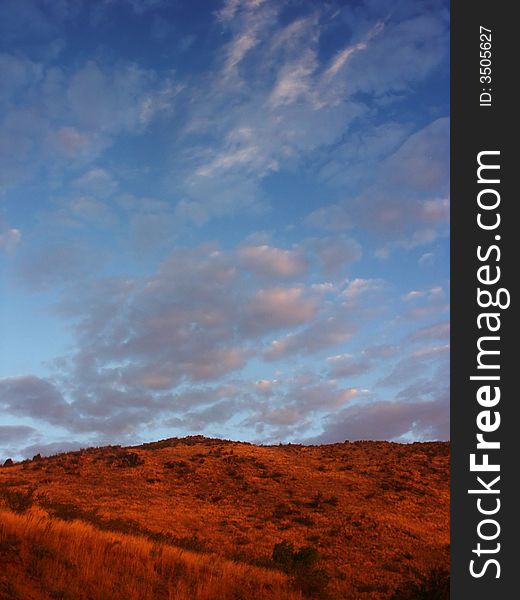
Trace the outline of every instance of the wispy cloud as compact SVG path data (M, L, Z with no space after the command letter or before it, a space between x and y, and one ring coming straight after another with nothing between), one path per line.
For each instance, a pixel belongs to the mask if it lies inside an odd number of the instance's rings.
M223 0L208 11L192 11L162 0L126 0L119 2L3 1L0 5L0 31L10 50L1 53L0 152L2 282L6 283L5 319L12 337L7 369L0 379L0 404L11 420L0 431L9 445L60 449L73 434L78 443L138 439L168 431L202 430L264 440L321 438L382 436L403 439L444 435L446 397L432 376L444 369L449 335L446 262L449 227L448 12L444 0L435 0L425 8L404 0L391 13L380 3L291 3L268 0ZM51 356L49 337L63 340L58 356ZM34 353L20 352L25 336L35 340ZM42 331L33 333L35 314ZM81 24L81 39L72 36Z

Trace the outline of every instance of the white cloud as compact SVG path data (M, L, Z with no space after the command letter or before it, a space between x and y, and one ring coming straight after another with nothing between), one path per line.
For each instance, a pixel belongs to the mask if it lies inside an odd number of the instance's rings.
M346 299L348 301L356 300L359 296L381 291L383 289L385 282L381 279L370 279L356 278L349 282L345 289L343 290L342 294Z
M367 49L368 45L373 38L383 31L384 27L384 22L380 21L370 30L363 40L351 46L348 46L338 53L331 61L331 63L323 75L324 80L328 82L331 79L336 76L338 72L342 69L349 59L357 52Z
M3 228L0 232L0 251L8 252L8 253L13 251L20 241L22 235L20 230L15 228Z
M427 253L422 254L418 261L418 263L420 266L425 268L433 265L435 261L435 254L431 252L427 252Z

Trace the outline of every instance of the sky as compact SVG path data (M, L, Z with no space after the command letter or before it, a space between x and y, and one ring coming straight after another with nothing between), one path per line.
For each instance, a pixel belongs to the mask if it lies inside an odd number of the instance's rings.
M1 0L0 17L0 457L23 457L94 445L125 444L196 434L262 443L322 443L361 439L382 439L406 442L449 438L449 3L435 0L218 0Z

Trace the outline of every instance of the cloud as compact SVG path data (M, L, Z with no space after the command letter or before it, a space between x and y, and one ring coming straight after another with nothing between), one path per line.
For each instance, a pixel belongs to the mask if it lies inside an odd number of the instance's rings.
M0 252L4 252L9 253L13 251L16 247L20 241L22 235L20 230L15 228L11 228L4 226L0 220Z
M363 351L364 355L371 359L378 359L391 358L397 356L401 351L400 346L395 344L376 344L378 345L369 346Z
M427 253L422 254L418 261L418 264L422 267L426 268L431 266L434 264L435 260L435 254L431 252L427 252Z
M80 240L68 239L52 239L39 241L35 239L31 246L27 245L22 249L17 258L17 268L16 275L17 281L26 288L41 291L59 288L67 285L100 271L104 261L102 251L98 249L94 249L88 244Z
M19 376L0 379L0 402L2 407L7 413L17 416L30 417L48 422L53 424L62 425L70 424L73 414L71 407L63 398L59 390L50 382L34 376Z
M75 412L72 427L82 431L125 432L163 412L185 410L183 385L217 381L241 369L249 359L259 353L259 340L275 331L294 328L313 320L318 306L318 295L308 286L260 286L248 279L248 271L238 266L236 250L224 251L210 244L175 252L164 261L154 275L131 279L108 279L81 283L81 289L71 285L59 306L60 315L73 320L77 346L77 351L55 362L57 376L72 398L71 407ZM277 247L275 254L289 258L289 266L293 266L291 253ZM191 401L213 403L216 399L211 394ZM265 284L269 267L260 282Z
M445 324L427 324L396 344L413 326L412 320L439 319L448 304L433 284L403 289L395 255L410 252L422 267L432 263L433 243L448 233L448 102L441 94L424 106L429 85L443 76L449 30L447 12L439 3L426 12L406 0L390 12L380 3L334 5L309 2L296 6L271 0L226 0L196 23L172 22L164 0L130 0L100 3L4 1L0 26L16 48L25 30L28 41L15 52L0 54L3 83L0 97L2 141L0 182L19 197L33 198L36 183L43 201L16 229L7 225L0 230L0 250L16 249L13 264L25 289L48 293L37 298L59 298L54 310L73 334L74 346L54 362L47 378L25 375L0 381L1 404L8 413L49 423L89 442L127 438L162 427L239 432L250 439L254 432L265 439L304 437L324 423L331 431L338 415L363 424L362 409L375 419L388 417L388 434L426 435L426 406L435 402L428 378L442 361L446 339ZM100 53L122 10L124 19L153 37L150 53ZM357 385L356 376L373 383L376 368L392 382L393 398L382 404ZM80 20L89 38L96 44L77 53L70 35ZM207 241L230 227L234 230L223 246ZM406 402L417 421L411 422L397 406ZM254 227L270 232L262 237L247 236ZM395 319L385 320L388 307L399 310ZM287 212L283 204L288 199L295 204Z
M424 347L414 351L406 357L399 360L394 366L389 374L379 380L377 386L398 386L406 382L422 376L426 376L437 364L439 360L447 360L449 357L449 345L442 345L444 346Z
M180 418L173 418L166 421L164 425L169 425L194 431L201 431L206 429L206 427L225 423L235 416L242 407L236 399L218 401L199 411L190 411L186 413Z
M279 382L267 400L259 396L250 407L251 414L241 424L247 426L261 426L266 434L269 428L274 428L271 432L274 437L281 437L285 438L300 427L306 420L310 416L341 408L353 401L361 393L356 388L348 387L339 387L335 382L317 377L312 374L297 375L284 382Z
M354 262L360 259L362 255L362 250L360 245L355 239L338 237L338 238L325 237L311 240L310 245L319 261L325 274L337 274L346 270Z
M347 286L342 293L345 299L349 302L355 301L361 296L380 292L383 288L385 282L381 279L370 279L356 278L349 282Z
M22 458L31 458L39 453L43 456L50 456L64 452L68 452L77 450L95 445L91 440L83 442L73 441L68 439L60 441L47 443L43 442L39 442L34 444L20 448L17 452Z
M67 127L65 126L49 132L48 141L50 148L58 155L69 158L72 158L84 156L90 149L92 141L92 136L85 132L81 132L74 127Z
M312 438L309 442L314 443L331 443L346 440L360 440L364 439L379 440L397 440L401 441L411 438L417 440L449 440L449 395L445 392L434 399L411 402L380 401L369 403L361 403L350 406L336 414L326 422L324 432L316 438Z
M317 298L307 295L302 287L277 288L259 289L246 304L243 311L244 317L242 321L242 327L247 332L265 332L297 326L311 320L316 314L318 306Z
M32 427L23 425L0 425L0 445L2 445L14 443L19 444L32 437L38 436L37 430Z
M184 132L194 144L189 155L181 156L171 181L176 182L185 197L182 204L183 212L197 213L201 222L224 211L245 210L263 203L261 182L275 172L294 170L298 165L332 160L356 131L362 131L362 144L372 137L380 139L374 146L394 148L410 125L394 124L383 126L368 118L370 105L384 97L384 104L394 102L393 91L403 92L430 74L441 64L442 50L447 42L448 24L434 12L426 17L393 19L379 9L361 8L366 14L357 22L352 22L348 43L332 56L322 50L327 47L332 7L311 5L303 7L298 18L288 20L281 2L227 2L217 12L217 18L230 38L216 54L212 75L198 82L200 92L192 100ZM225 209L219 191L222 178L226 178L227 204ZM398 51L405 62L393 60ZM376 66L380 61L386 63L383 70ZM355 173L346 165L350 178Z
M264 4L264 0L225 0L221 9L217 11L217 17L223 22L229 21L236 17L238 12L249 12L254 10Z
M344 314L337 314L320 319L298 332L290 334L280 339L273 340L264 354L265 361L275 361L280 360L292 355L296 355L300 354L307 355L315 353L343 343L353 336L357 329L355 323Z
M414 11L413 2L411 7L402 4L399 10L388 11L388 7L376 23L370 26L368 48L355 54L355 58L347 63L346 75L351 83L350 93L354 94L359 91L379 97L393 93L403 92L412 82L416 84L437 70L447 58L449 45L448 12L440 10L428 11ZM377 6L379 15L382 7L376 4L368 8L369 11ZM360 26L353 18L351 24Z
M429 325L418 329L409 336L412 341L437 340L449 340L450 332L450 322L440 322L433 325Z
M287 377L267 377L255 384L236 384L224 392L219 391L251 361L279 361L295 355L310 356L344 343L356 334L367 311L366 298L381 289L382 281L355 278L345 284L315 285L312 281L321 280L321 272L310 271L301 246L287 248L250 242L224 250L212 243L176 250L162 261L154 273L124 278L78 278L80 271L72 264L69 272L59 260L61 252L50 262L44 254L41 266L34 264L23 274L39 289L60 283L45 265L59 265L57 271L63 278L62 296L53 312L68 321L76 341L70 353L53 361L53 377L46 380L29 376L3 382L6 398L25 398L17 406L9 400L8 411L40 419L79 433L92 432L105 435L126 435L144 426L151 427L165 419L174 419L178 425L205 421L210 426L210 416L225 413L209 408L219 401L240 402L245 418L254 411L255 402L274 394L276 411L288 403L295 404L303 420L311 410L317 410L321 394L321 410L331 410L345 401L354 388L343 388L322 380L289 382ZM151 199L123 198L121 202L133 210L161 208ZM280 285L279 278L300 275L306 281L288 285ZM63 246L68 261L71 253Z
M332 60L330 65L325 72L324 77L328 80L334 77L344 66L351 57L357 52L364 50L366 50L370 41L383 31L385 24L380 21L372 28L366 36L363 41L357 43L351 46L348 46L337 54Z
M344 354L326 358L331 367L328 372L328 376L333 379L354 377L369 372L373 367L372 362L364 356L357 358L349 354Z
M297 277L305 274L309 264L300 250L288 250L265 245L261 245L253 246L249 245L238 248L238 259L244 268L262 276L287 277Z
M98 167L89 170L75 180L72 185L77 188L82 192L91 194L98 197L110 196L117 188L117 183L107 171Z
M274 108L289 105L301 99L306 99L311 94L312 86L312 81L311 77L317 67L317 63L315 51L309 50L301 55L298 59L291 63L286 64L280 71L276 82L268 100L269 104Z
M448 190L449 186L449 120L441 117L408 137L399 147L380 162L365 189L353 199L323 207L310 214L306 224L331 230L347 227L360 228L371 233L374 239L380 245L379 254L385 256L394 248L411 249L428 244L448 232L449 210Z
M110 64L106 61L90 60L70 70L48 64L43 57L40 62L3 53L0 57L0 69L7 75L6 90L0 98L2 114L3 145L0 149L2 160L0 184L9 186L21 181L29 181L37 173L67 166L75 161L81 164L91 163L113 144L118 135L130 132L141 134L156 116L170 112L180 88L167 75L159 79L155 71L127 63Z
M425 293L425 292L421 291L413 290L403 296L402 299L407 302L415 299L418 298L424 297Z
M419 299L424 299L429 302L433 303L443 299L444 297L444 291L442 287L438 286L434 286L428 290L412 290L403 296L402 299L403 301L408 302L415 301Z

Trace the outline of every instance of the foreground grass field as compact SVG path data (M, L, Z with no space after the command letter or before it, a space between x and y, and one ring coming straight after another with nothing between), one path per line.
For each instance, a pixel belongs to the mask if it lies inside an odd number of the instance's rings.
M63 599L172 598L196 600L251 600L267 598L310 598L348 600L415 600L423 598L446 599L446 575L449 568L449 445L445 443L397 444L382 442L360 442L313 446L262 446L198 437L171 439L131 448L112 447L96 448L44 458L40 457L0 468L0 505L6 512L2 514L0 600ZM44 540L46 531L52 533L53 545Z
M0 514L0 554L2 561L0 576L0 595L1 599L24 600L56 599L69 600L194 600L235 600L239 599L266 600L297 600L303 598L300 593L293 590L289 578L284 574L226 560L213 556L199 554L161 544L151 542L141 537L100 531L89 524L75 521L65 522L43 516L40 510L24 516L3 510Z

